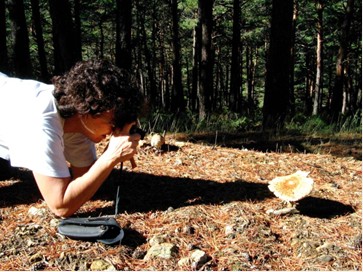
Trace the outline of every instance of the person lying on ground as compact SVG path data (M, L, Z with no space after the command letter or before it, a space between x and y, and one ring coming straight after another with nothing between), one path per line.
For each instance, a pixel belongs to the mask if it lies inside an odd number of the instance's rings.
M80 207L92 197L110 174L112 170L118 163L133 159L141 136L137 134L130 135L130 128L134 125L142 105L143 98L139 89L126 71L120 69L107 60L97 59L77 63L74 67L62 76L56 76L52 78L52 84L46 84L41 82L10 77L0 72L0 160L9 161L12 167L19 167L31 169L38 187L47 205L56 216L63 217L68 217L75 213ZM103 140L111 134L107 149L97 159L95 144ZM118 122L118 129L114 128Z

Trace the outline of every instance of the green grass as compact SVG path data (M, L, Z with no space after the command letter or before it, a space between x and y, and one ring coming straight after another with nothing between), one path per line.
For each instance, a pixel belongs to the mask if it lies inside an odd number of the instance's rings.
M140 120L143 129L149 132L161 132L165 131L169 133L186 133L209 132L218 132L238 133L250 131L261 131L261 126L262 122L261 118L252 119L238 114L229 112L217 113L211 115L202 121L198 121L198 116L189 112L176 115L171 113L157 112L151 115L147 118ZM333 124L322 117L318 116L307 117L301 114L295 116L287 122L284 130L280 134L303 134L331 136L341 134L352 134L356 135L362 133L362 123L361 112L358 112L352 116L340 117L338 121Z
M353 135L362 134L362 123L361 114L360 112L351 116L341 117L334 123L330 122L322 117L318 116L307 117L301 116L296 116L285 126L289 130L294 130L300 133L305 134L330 136L347 135L351 134Z

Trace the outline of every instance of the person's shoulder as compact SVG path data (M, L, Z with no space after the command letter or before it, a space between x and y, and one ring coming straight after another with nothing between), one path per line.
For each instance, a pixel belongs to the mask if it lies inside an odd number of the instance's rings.
M8 78L8 77L4 72L3 74L0 70L0 78Z

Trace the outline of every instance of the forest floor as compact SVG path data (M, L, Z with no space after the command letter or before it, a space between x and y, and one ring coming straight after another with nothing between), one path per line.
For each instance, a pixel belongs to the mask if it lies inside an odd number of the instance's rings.
M114 215L114 202L117 182L120 181L121 190L120 210L116 219L125 232L125 236L120 245L109 246L96 242L72 240L57 233L58 220L49 212L30 173L22 169L18 169L14 178L0 182L0 270L207 270L240 270L244 271L261 270L357 270L362 271L362 174L361 135L338 140L300 137L287 137L278 141L261 141L252 135L201 134L191 135L174 134L166 136L166 143L161 151L154 150L147 143L141 147L136 159L137 167L133 169L125 162L123 172L116 169L91 201L87 202L75 215L81 217ZM291 214L275 215L267 213L268 210L285 208L285 204L268 190L268 182L276 177L292 174L298 170L307 171L314 182L314 188L310 195L296 203L296 212ZM159 245L159 253L154 255L149 251ZM100 153L106 144L102 143L98 145Z

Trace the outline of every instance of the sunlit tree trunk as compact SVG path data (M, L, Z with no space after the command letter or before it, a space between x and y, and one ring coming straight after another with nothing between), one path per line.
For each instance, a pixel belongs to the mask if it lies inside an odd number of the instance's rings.
M293 7L292 31L291 40L291 45L290 66L289 95L289 105L290 109L289 110L292 117L296 114L295 99L295 68L294 70L295 64L296 52L295 48L296 32L296 28L298 15L299 5L298 7L299 2L298 0L294 0Z
M196 111L199 107L197 99L197 94L199 93L198 89L199 75L200 52L199 48L200 46L200 37L201 35L199 34L200 28L199 23L193 30L193 57L192 78L192 87L190 101L190 107L192 111Z
M331 106L332 120L337 121L340 114L344 114L346 109L346 102L343 103L343 98L346 97L345 79L345 73L347 69L346 65L348 64L346 62L350 40L350 28L353 14L354 4L354 0L347 0L346 12L345 17L342 26L342 34L341 36L336 65L336 70L335 81L331 101Z
M323 14L324 4L322 0L316 0L318 18L317 25L317 36L316 59L316 73L315 86L313 104L313 110L312 115L316 115L319 113L321 97L321 93L323 69Z

